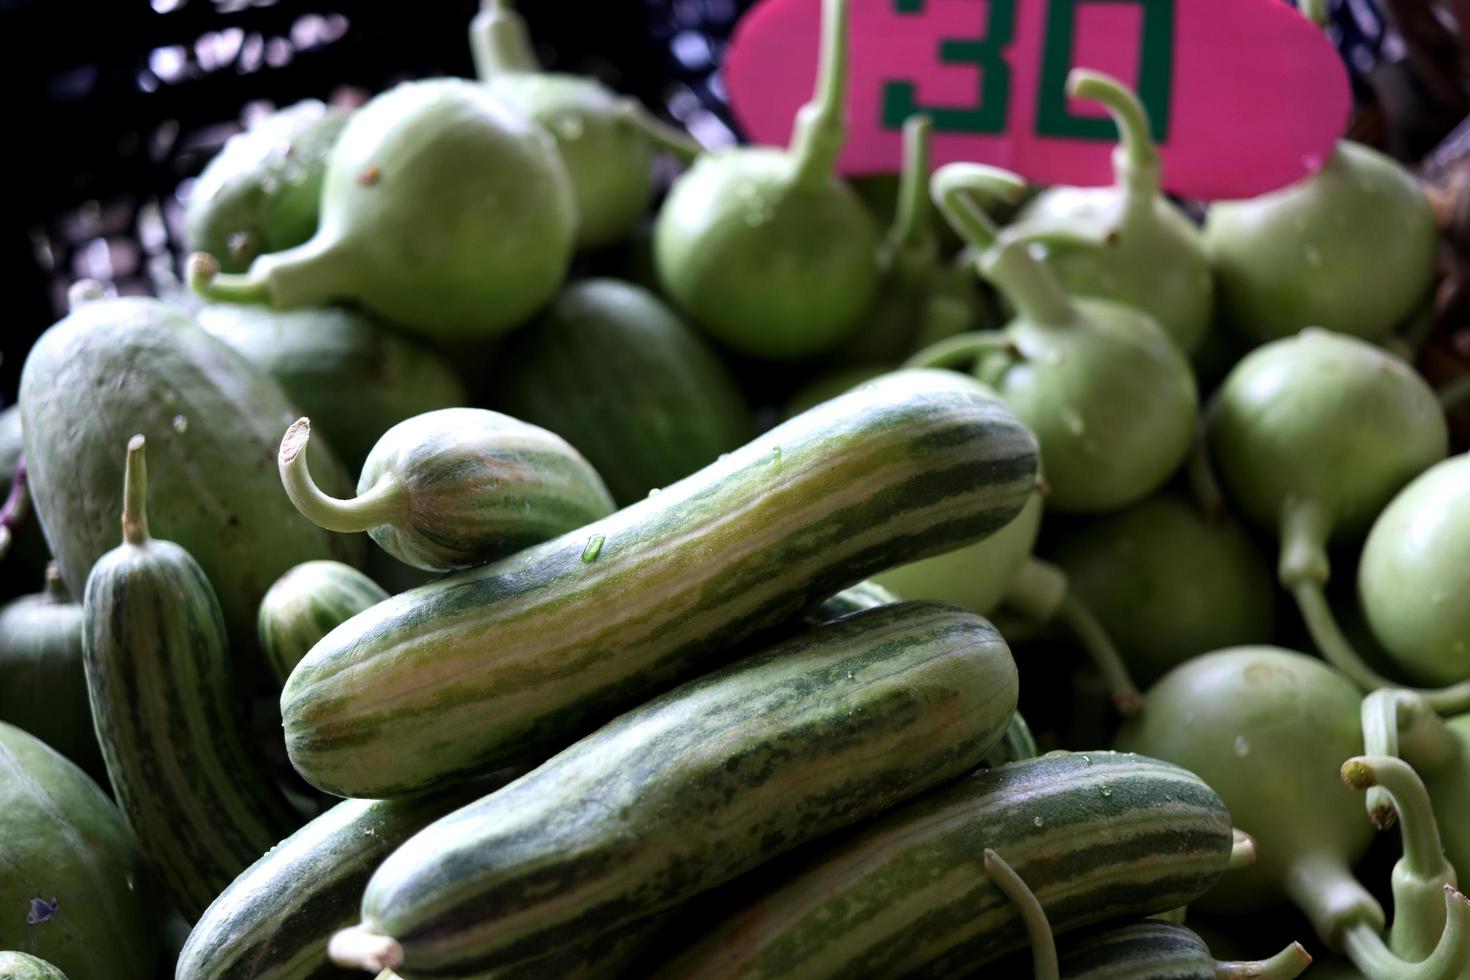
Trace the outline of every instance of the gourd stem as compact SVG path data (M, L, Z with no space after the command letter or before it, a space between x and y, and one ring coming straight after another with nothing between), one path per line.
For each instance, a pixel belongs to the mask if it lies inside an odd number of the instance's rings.
M360 924L334 933L328 943L328 956L335 963L341 966L372 971L395 970L402 964L404 954L401 945L391 937L372 932Z
M1076 308L1049 268L1035 258L1024 241L1007 237L997 247L980 254L977 265L982 274L1004 292L1018 310L1029 320L1039 325L1068 326L1077 320Z
M817 83L812 100L797 112L790 150L795 160L795 179L800 185L825 181L833 170L846 138L844 115L849 59L848 25L850 0L822 0L822 34Z
M48 601L63 604L71 603L73 599L63 577L58 563L53 560L48 562L45 572L44 594Z
M1436 395L1444 412L1449 413L1455 411L1463 404L1470 400L1470 376L1448 384L1436 391Z
M1428 958L1416 963L1406 962L1391 951L1376 928L1365 921L1354 922L1344 929L1340 941L1342 947L1359 971L1370 980L1456 980L1470 971L1470 902L1455 889L1447 885L1444 890L1446 925L1433 952Z
M1300 8L1302 15L1319 27L1325 28L1329 18L1327 0L1300 0Z
M490 81L494 76L510 73L532 73L540 71L541 67L535 55L524 20L518 14L509 0L485 0L480 10L472 20L469 33L471 50L477 77L482 81Z
M384 524L401 523L405 515L407 496L401 484L390 476L385 476L365 492L350 500L341 500L331 497L320 490L311 476L306 457L306 450L310 435L310 420L303 417L288 428L281 443L278 460L281 478L288 497L301 514L319 526L329 530L348 533L362 531Z
M982 355L999 352L1019 357L1019 353L1008 335L994 331L982 331L957 335L937 342L911 356L903 365L904 368L942 368L963 365L968 368Z
M1230 858L1227 866L1229 870L1239 870L1253 865L1257 859L1257 851L1254 837L1235 827L1232 831L1233 840Z
M1326 546L1332 529L1330 517L1325 508L1312 501L1293 500L1284 507L1280 530L1281 550L1278 562L1278 579L1289 591L1302 583L1324 587L1330 578L1330 565Z
M903 159L895 220L887 238L891 248L917 251L936 248L937 240L933 225L933 205L929 197L931 158L932 121L930 117L921 114L911 116L905 121L903 129Z
M248 272L241 274L222 274L217 258L206 253L195 253L188 259L187 274L189 287L195 293L210 300L246 304L269 304L271 300L270 284L265 277Z
M1102 103L1118 126L1121 142L1114 154L1114 166L1120 190L1125 198L1125 213L1144 206L1151 208L1160 188L1160 158L1150 132L1148 117L1137 95L1117 80L1102 73L1086 69L1075 69L1068 75L1067 90L1070 96Z
M618 101L618 110L625 123L630 126L655 149L669 154L685 165L690 164L705 151L704 147L689 134L664 122L650 113L634 99L625 97Z
M1057 608L1057 618L1077 639L1094 665L1098 669L1111 693L1116 708L1124 717L1136 714L1143 706L1143 699L1113 641L1091 611L1072 594L1068 593Z
M128 441L124 476L122 520L123 542L134 545L141 545L149 541L149 533L146 509L147 489L147 475L144 435L135 435Z
M1296 980L1314 960L1301 943L1294 942L1279 953L1263 961L1221 961L1216 963L1216 977L1220 980Z
M1402 686L1378 673L1364 661L1343 633L1320 585L1312 582L1303 582L1293 587L1289 586L1314 641L1326 660L1366 691ZM1442 714L1457 714L1470 708L1470 680L1458 684L1436 689L1410 689L1434 710Z
M1377 900L1355 878L1343 856L1326 850L1316 850L1306 853L1300 853L1290 860L1280 880L1286 895L1306 917L1324 943L1335 950L1341 948L1345 934L1360 924L1375 936L1385 927L1385 915Z
M985 869L988 877L1014 905L1024 924L1032 950L1034 980L1059 980L1059 963L1054 934L1041 903L1026 883L994 850L988 848L983 851Z
M1365 755L1398 757L1400 753L1399 729L1401 705L1407 706L1405 699L1415 696L1400 690L1382 689L1370 693L1362 702L1360 715ZM1379 830L1386 830L1393 826L1397 816L1392 799L1382 786L1369 786L1366 791L1366 802L1369 818Z
M5 500L0 509L0 559L7 555L14 540L14 532L29 514L30 500L27 486L28 480L25 456L23 452L18 455L16 464L11 476L11 484Z

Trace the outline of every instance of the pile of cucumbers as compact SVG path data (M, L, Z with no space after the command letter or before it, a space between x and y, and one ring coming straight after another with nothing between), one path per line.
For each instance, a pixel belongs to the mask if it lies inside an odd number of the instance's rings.
M1120 131L1114 187L1029 189L1020 175L970 162L931 168L929 120L909 119L897 185L842 179L851 0L822 0L821 67L788 146L710 150L597 80L543 70L511 0L487 0L469 28L478 78L408 80L352 110L302 102L234 137L198 180L188 207L186 282L144 299L78 283L67 314L26 353L18 404L0 414L0 556L38 591L0 607L0 980L439 980L903 980L910 977L1470 979L1470 717L1470 455L1452 455L1446 413L1470 386L1434 391L1411 364L1437 276L1438 229L1413 176L1373 149L1343 141L1316 175L1259 199L1211 204L1201 226L1163 192L1160 157L1139 99L1115 78L1078 69L1068 90L1108 111Z

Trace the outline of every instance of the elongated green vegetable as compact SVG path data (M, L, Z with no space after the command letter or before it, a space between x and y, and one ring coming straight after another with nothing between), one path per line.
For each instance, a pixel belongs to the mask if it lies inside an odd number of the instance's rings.
M181 913L192 922L237 875L301 822L255 759L236 711L237 700L231 686L229 653L219 606L199 565L178 545L149 536L144 439L137 435L128 443L122 514L123 544L99 558L88 579L84 600L84 645L87 682L94 720L112 788L128 825Z
M8 951L0 951L0 980L68 980L67 976L59 969L42 959L23 953Z
M622 716L504 789L452 814L416 835L380 866L363 896L363 924L333 938L333 958L345 965L399 969L407 976L460 975L528 960L566 943L581 942L683 902L807 842L857 822L973 768L1000 737L1015 710L1016 668L1000 635L979 616L938 604L911 603L868 610L811 630L673 691Z
M296 667L281 696L287 746L298 772L321 789L348 796L392 796L416 793L575 737L665 686L713 665L739 642L788 620L873 571L982 537L1015 517L1035 479L1035 441L1011 413L973 381L949 372L907 372L890 376L795 418L659 494L576 531L499 562L393 597L337 627Z
M353 616L388 598L388 593L365 575L350 566L330 561L306 562L290 570L273 584L262 600L257 620L261 648L280 682L284 683L294 667L319 640L334 628Z
M1312 962L1312 957L1300 943L1294 943L1267 960L1255 962L1217 962L1201 938L1186 926L1152 920L1145 920L1110 927L1072 937L1063 942L1060 954L1061 976L1066 980L1292 980L1302 974Z

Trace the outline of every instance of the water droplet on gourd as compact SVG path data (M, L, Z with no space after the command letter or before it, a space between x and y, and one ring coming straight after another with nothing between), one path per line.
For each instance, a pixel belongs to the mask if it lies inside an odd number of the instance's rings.
M1105 798L1111 797L1113 794L1112 788L1105 782L1100 783L1099 790L1101 796Z
M1081 758L1085 766L1092 766L1092 761L1090 756L1083 754Z
M1043 817L1038 815L1034 817L1032 822L1035 827L1040 828L1044 826L1044 822Z
M590 537L581 556L582 562L587 563L593 562L598 558L605 540L605 535L597 534Z
M661 488L656 487L649 489L647 496L652 497L657 495L661 493Z
M181 435L187 432L188 426L188 420L186 416L182 415L176 415L171 422L171 426L176 433Z
M1238 735L1235 739L1233 745L1235 754L1239 757L1244 758L1250 754L1250 746L1248 741L1244 735Z
M854 674L852 671L848 671L846 675L848 680L854 680Z

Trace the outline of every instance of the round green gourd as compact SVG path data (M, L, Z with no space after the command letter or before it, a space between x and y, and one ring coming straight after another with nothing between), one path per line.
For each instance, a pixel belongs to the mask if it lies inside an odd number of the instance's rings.
M996 284L1020 312L1001 332L959 335L911 357L910 366L936 366L957 361L976 362L976 376L993 387L1039 439L1049 491L1048 506L1062 512L1097 513L1120 508L1150 495L1176 470L1189 450L1197 408L1197 393L1191 369L1177 347L1146 314L1102 300L1068 298L1051 272L1031 255L1025 242L1002 234L971 198L972 193L1001 196L1018 194L1023 186L1013 174L980 165L950 164L936 173L932 187L935 200L964 237L983 251L976 260L980 273Z
M54 563L47 571L45 592L17 599L0 609L0 718L33 734L90 773L105 773L93 728L84 672L82 642L82 606L72 598Z
M284 250L309 240L317 229L322 185L328 156L350 114L315 100L306 100L261 118L230 139L204 169L190 193L184 215L185 236L191 250L214 254L225 272L243 272L259 254Z
M329 498L314 484L306 461L311 422L303 418L289 427L280 445L279 469L288 497L304 515L322 527L341 532L367 531L376 543L399 560L424 570L443 571L472 567L514 553L607 516L616 506L598 474L572 446L556 434L499 413L474 408L452 408L426 413L400 423L383 434L365 462L354 500Z
M1184 496L1167 492L1114 514L1066 527L1047 556L1066 573L1072 591L1093 610L1118 647L1138 681L1148 684L1191 657L1210 651L1267 640L1273 635L1275 597L1272 570L1244 530L1230 519L1209 520Z
M1393 160L1362 144L1340 141L1319 172L1288 187L1249 200L1217 203L1210 208L1204 230L1205 244L1215 271L1224 315L1233 328L1254 343L1264 343L1312 326L1380 341L1420 303L1435 278L1438 241L1433 214L1414 177Z
M888 368L881 365L859 365L850 367L839 367L812 376L790 396L782 410L782 419L789 419L838 396L888 372Z
M1117 185L1110 188L1056 187L1043 192L1024 208L1007 230L1043 248L1046 262L1068 293L1111 300L1148 312L1186 355L1200 347L1214 316L1214 281L1201 236L1192 222L1161 193L1160 157L1151 137L1147 115L1137 96L1110 77L1078 68L1068 77L1068 95L1104 104L1118 125L1123 140L1113 154Z
M145 434L150 446L156 533L187 549L205 570L222 607L235 653L247 661L256 644L255 615L263 593L287 569L314 558L360 562L362 541L323 532L297 513L279 486L274 460L280 434L298 414L275 382L174 308L151 299L128 298L85 302L39 339L27 357L19 386L27 460L34 507L72 595L80 596L93 563L116 544L117 501L121 500L124 465L119 449L133 433ZM329 492L344 491L351 484L325 443L313 449L312 468Z
M117 808L85 773L39 739L0 721L0 909L0 948L31 954L53 964L73 980L149 980L159 956L160 912L154 884Z
M655 151L662 147L688 159L700 152L697 143L655 121L632 100L619 96L593 78L569 74L544 72L537 63L523 23L508 0L484 0L470 28L470 41L478 76L497 100L550 133L569 174L578 214L577 245L590 249L614 244L626 238L651 205L655 187Z
M389 597L373 580L356 569L338 562L314 561L295 566L275 582L262 599L257 620L260 645L278 681L283 683L297 664L322 636L354 615Z
M0 980L68 980L65 974L50 963L24 953L8 951L0 951Z
M576 212L569 178L550 138L540 128L515 116L475 82L444 78L405 82L375 97L353 115L330 154L323 187L320 227L311 240L286 251L259 256L244 275L219 274L217 263L201 252L190 263L191 286L206 298L293 308L349 299L419 335L443 341L489 339L518 326L553 295L567 273L574 243Z
M522 333L504 359L495 405L507 414L558 434L583 454L605 481L615 500L624 507L686 476L749 441L755 434L752 413L728 368L654 293L622 281L601 278L581 280L568 286L534 325Z
M1404 674L1414 681L1429 684L1451 684L1470 678L1470 455L1461 455L1434 465L1402 490L1379 516L1367 538L1358 567L1358 593L1374 635Z
M465 384L440 354L399 334L364 313L340 306L275 311L264 307L230 304L206 304L194 316L200 325L276 381L294 404L312 419L349 471L356 474L380 434L392 425L423 412L466 404Z
M836 349L868 309L877 285L877 232L857 194L832 172L846 133L841 114L848 64L848 0L824 0L822 60L815 99L798 113L790 150L740 146L701 157L675 182L661 208L655 230L655 260L663 291L703 330L724 345L744 354L772 360L794 360Z

